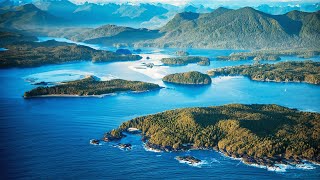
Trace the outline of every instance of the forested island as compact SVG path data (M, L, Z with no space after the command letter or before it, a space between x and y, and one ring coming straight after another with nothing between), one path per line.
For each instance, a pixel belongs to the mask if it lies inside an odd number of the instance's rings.
M232 67L227 67L215 69L208 71L208 74L212 76L227 76L231 75L232 76L241 75L246 76L253 80L260 81L264 81L287 82L303 82L313 84L320 84L320 62L306 61L301 62L297 62L291 61L293 62L282 62L274 64L266 64L248 65L244 65Z
M207 74L203 74L199 72L195 71L190 71L192 72L178 73L172 74L165 76L162 80L165 82L180 84L195 85L206 85L211 84L211 78Z
M199 65L206 66L210 65L210 59L206 57L194 56L184 56L182 57L178 57L166 58L162 58L161 61L164 65L188 65L190 63L197 63Z
M186 51L177 51L176 50L175 55L180 56L189 56L189 53Z
M238 158L242 158L245 163L264 165L269 167L273 167L277 164L299 164L306 160L320 164L320 129L320 113L304 112L276 105L262 105L255 104L251 105L235 104L230 105L207 107L178 109L163 112L157 114L138 117L124 123L117 129L110 131L117 136L116 141L122 138L122 133L127 131L128 128L136 128L141 130L143 138L148 146L154 149L166 151L175 151L193 149L214 149L223 153L227 156Z
M158 89L161 87L156 84L137 81L130 81L119 79L115 79L107 81L101 81L97 80L97 78L93 76L90 76L83 79L79 80L62 83L62 84L50 87L38 87L30 91L24 93L24 98L47 96L67 96L71 95L82 96L101 95L105 94L121 92L130 91L136 91L140 92Z
M219 56L215 59L220 60L230 60L234 61L241 60L253 60L258 61L262 60L273 61L281 60L280 56L297 56L303 58L311 58L320 55L320 50L316 49L290 49L286 50L262 50L250 52L242 52L232 53L228 56Z
M0 68L17 67L32 67L44 65L49 64L58 64L66 62L79 61L106 62L121 61L125 61L140 60L142 57L138 55L126 55L118 54L113 52L101 50L96 50L86 46L54 41L54 40L43 42L21 42L4 46L9 50L0 52Z

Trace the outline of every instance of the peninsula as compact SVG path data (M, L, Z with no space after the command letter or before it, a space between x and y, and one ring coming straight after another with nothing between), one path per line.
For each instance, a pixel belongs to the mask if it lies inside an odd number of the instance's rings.
M77 96L85 96L100 95L128 91L137 91L141 92L146 91L158 89L161 87L156 84L148 83L137 81L130 81L119 79L115 79L107 81L101 81L97 80L94 76L89 76L89 77L79 80L67 82L60 85L49 87L38 87L30 91L24 93L25 98L37 97L56 96L68 96L72 95Z
M124 123L117 129L111 132L117 132L117 137L121 138L121 133L127 131L128 128L136 128L141 130L143 138L147 141L148 146L154 149L165 151L176 151L192 149L214 149L221 152L227 156L238 158L242 158L245 163L262 165L270 167L274 167L278 164L300 164L305 160L320 164L319 136L320 137L320 113L304 112L276 105L258 105L228 104L230 105L179 109L162 112L157 114L138 117Z
M311 58L320 55L320 50L318 49L291 49L287 50L262 50L250 52L242 52L232 53L228 56L219 56L215 59L220 60L229 60L233 61L242 60L253 60L258 61L262 60L273 61L281 60L280 56L297 56L303 58Z
M22 42L14 44L6 45L5 48L9 50L5 51L0 51L0 68L19 67L32 67L44 65L49 64L59 64L67 62L82 61L103 62L126 61L140 60L142 57L138 55L126 55L118 54L114 52L101 50L96 50L86 46L78 45L69 43L59 42L52 40L44 42Z
M303 82L313 84L320 84L320 62L306 61L301 62L297 62L291 61L293 62L282 62L274 64L266 64L248 65L244 65L231 67L227 67L215 69L208 71L208 74L212 76L234 76L241 75L246 76L253 80L260 81L264 81L287 82Z

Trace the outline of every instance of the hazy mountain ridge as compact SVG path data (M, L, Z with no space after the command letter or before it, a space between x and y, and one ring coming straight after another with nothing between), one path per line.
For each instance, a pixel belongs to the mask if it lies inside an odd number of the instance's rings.
M25 4L27 5L19 6L14 8L14 11L10 11L0 15L0 27L9 28L22 29L26 29L31 28L37 26L44 26L61 25L67 22L67 21L61 18L59 18L53 15L39 9L35 6L32 4Z
M147 28L159 28L172 19L175 14L183 12L208 13L213 11L213 7L208 7L198 4L194 4L190 3L183 6L177 6L161 3L139 3L135 4L125 3L111 3L99 4L93 3L75 4L67 0L23 0L21 1L5 0L0 3L0 14L3 13L14 10L14 7L32 2L36 7L53 15L67 20L73 23L71 25L94 25L113 24L138 28L144 27ZM320 10L319 3L303 3L295 5L288 4L286 5L278 4L271 5L264 4L253 8L271 14L284 14L293 10L296 10L312 12ZM229 8L236 9L240 8L240 6L230 6ZM228 8L228 5L224 6Z
M84 42L92 44L102 44L107 46L122 47L128 47L133 46L137 43L144 41L142 40L146 40L155 39L161 37L162 35L158 30L138 29L132 29L132 30L121 32L113 36L96 38L92 39L86 40Z
M292 4L286 5L271 5L263 4L256 7L254 8L260 11L262 11L266 13L271 14L278 15L287 13L291 11L298 10L298 11L313 12L320 10L320 5L319 3L316 3L312 4L300 4L290 5Z
M45 10L52 14L56 14L58 16L69 20L73 22L73 24L104 24L111 23L120 25L125 24L132 26L139 27L142 22L148 21L152 18L156 16L160 16L168 12L168 10L159 5L147 4L148 3L138 5L109 3L105 4L86 3L79 5L74 4L66 0L57 1L47 0L40 0L34 3L39 9Z
M89 43L117 46L154 47L177 47L208 48L239 49L283 48L320 47L319 37L320 27L320 11L310 13L298 11L294 11L281 15L273 15L267 14L249 7L234 10L223 8L219 8L210 13L204 13L184 12L176 14L172 20L158 30L151 30L143 28L137 29L129 27L111 25L107 25L94 29L85 28L76 30L72 36L72 31L68 30L68 38L77 41L81 41ZM0 27L10 28L25 29L31 27L35 28L45 26L51 27L48 31L55 31L54 28L64 25L70 25L73 23L39 9L31 3L23 6L15 7L15 10L0 15ZM66 37L63 34L58 36ZM88 5L89 3L83 4Z
M251 49L283 47L281 48L292 47L319 47L319 29L320 23L319 12L309 13L295 11L282 15L272 15L261 12L249 7L245 7L237 10L229 10L224 8L220 8L211 13L202 14L187 12L177 14L174 18L161 28L161 32L166 33L163 37L137 45L138 46L173 47L213 48Z

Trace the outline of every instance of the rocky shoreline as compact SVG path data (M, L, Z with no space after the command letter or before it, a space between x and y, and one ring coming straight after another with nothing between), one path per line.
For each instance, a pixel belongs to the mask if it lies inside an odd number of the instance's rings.
M320 165L319 163L298 157L287 159L283 155L279 155L272 157L266 157L260 158L249 156L246 154L240 154L233 152L229 152L223 149L218 149L218 147L210 147L212 148L204 147L194 147L192 143L184 144L183 143L181 147L175 148L171 146L163 146L152 143L148 141L149 138L143 134L142 134L140 130L136 128L129 128L123 131L122 130L118 136L112 136L110 132L106 133L103 139L105 142L116 141L120 140L127 136L123 132L131 134L137 134L141 135L141 141L144 142L144 147L148 150L156 152L174 152L194 150L213 150L220 153L225 156L230 158L237 159L246 164L252 166L261 166L273 171L279 170L281 165L302 165L306 163L304 162L309 162L315 164ZM190 164L198 163L202 161L190 156L177 156L176 159L180 161L185 161ZM123 144L119 143L118 146L120 149L130 150L132 145L130 144Z
M177 156L176 159L181 162L185 162L185 163L193 165L198 164L202 162L201 160L189 155L185 156Z
M115 130L119 135L128 131L128 129L133 130L141 129L142 140L147 151L161 151L168 152L198 150L203 150L216 151L227 157L238 160L246 164L274 171L282 171L288 168L308 168L313 163L320 164L320 159L317 139L319 134L317 131L319 128L320 113L302 111L272 104L228 104L230 105L204 107L200 107L176 109L135 118L123 123Z

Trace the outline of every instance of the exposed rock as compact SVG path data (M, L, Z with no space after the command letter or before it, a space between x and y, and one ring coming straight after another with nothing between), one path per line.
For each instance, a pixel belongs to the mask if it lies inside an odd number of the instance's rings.
M109 132L105 133L103 140L107 142L119 140L124 137L125 137L127 136L123 134L120 130L115 129Z
M118 146L120 148L126 150L131 150L132 149L132 145L128 143L127 144L123 144L119 143Z
M90 144L95 145L99 145L100 144L100 140L95 139L91 139L90 142Z
M147 63L145 66L149 68L153 68L154 64L155 63Z
M196 158L192 156L188 156L190 155L186 156L177 156L176 159L180 161L184 161L190 164L196 164L201 162L201 160Z

